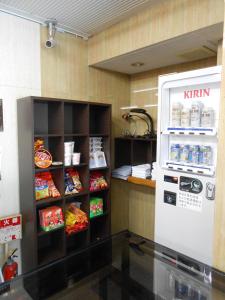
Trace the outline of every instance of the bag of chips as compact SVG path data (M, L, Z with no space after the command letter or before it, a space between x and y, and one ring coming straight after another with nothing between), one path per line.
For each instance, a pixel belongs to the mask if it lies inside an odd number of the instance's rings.
M65 214L65 220L66 228L65 230L68 235L69 235L73 233L78 232L87 228L88 224L88 219L87 214L80 209L76 206L76 203L71 203L68 207Z
M50 197L57 198L55 197L60 197L60 194L55 185L53 181L52 176L50 172L42 172L40 173L36 173L35 178L35 186L36 200L39 200Z
M83 189L82 185L80 180L78 171L72 168L67 168L65 174L65 195L67 195L81 192Z
M100 190L104 189L108 187L108 185L102 173L98 171L93 171L92 173L91 171L90 178L90 191L93 191Z
M37 173L35 176L35 194L36 200L39 200L50 197L49 195L49 191L48 182L47 180L42 178L41 173Z

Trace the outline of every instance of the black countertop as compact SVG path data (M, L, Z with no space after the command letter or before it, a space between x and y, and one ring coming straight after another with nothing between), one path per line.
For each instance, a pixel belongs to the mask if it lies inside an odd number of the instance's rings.
M9 284L4 283L0 285L0 290L9 289L6 293L1 295L0 299L11 299L15 300L36 299L53 299L58 300L63 299L68 300L72 299L109 300L132 300L136 299L141 300L155 299L160 300L176 300L181 299L198 300L225 299L225 278L224 274L163 247L152 242L144 240L128 232L123 232L84 250L73 254L46 266L32 272L20 276L15 279Z

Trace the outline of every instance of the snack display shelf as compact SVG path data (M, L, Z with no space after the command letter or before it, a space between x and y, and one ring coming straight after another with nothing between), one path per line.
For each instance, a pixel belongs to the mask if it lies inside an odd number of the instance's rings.
M109 190L110 187L108 185L106 188L94 190L95 191L90 191L90 194L96 193Z
M90 171L105 170L110 168L107 166L105 166L103 167L89 168Z
M66 234L66 237L69 238L80 233L86 232L89 228L89 224L88 226L81 230L74 232L70 234Z
M89 135L86 133L65 133L64 136L67 137L86 137Z
M86 191L79 192L81 193L76 193L65 195L64 196L65 199L68 199L81 196L86 195L89 193L89 192L85 190Z
M90 133L89 136L92 137L107 137L110 135L105 133L101 133L95 134L97 133L94 134Z
M64 199L61 197L55 197L57 198L50 197L52 198L47 198L39 200L35 200L35 202L36 206L40 206L53 203L56 202L62 201Z
M166 130L162 131L162 134L167 135L188 135L195 136L193 135L200 136L216 136L217 134L217 130L214 128L204 128L198 127L194 128L188 127L168 127Z
M51 134L39 133L35 133L34 135L35 139L36 137L40 137L44 138L47 137L45 138L50 137L61 137L64 135L60 133L58 134Z
M64 166L65 170L67 168L77 168L85 166L87 166L87 163L79 163L81 164L74 165Z
M90 218L90 221L93 221L97 219L108 215L108 213L110 212L107 211L103 212L103 214Z
M163 167L163 168L171 170L182 171L184 172L198 174L212 176L215 174L215 170L214 166L197 165L180 162L166 161L164 166Z
M49 171L57 169L59 169L63 168L63 164L61 165L51 166L48 168L41 168L35 167L35 173Z
M59 230L64 230L65 226L60 226L60 227L52 229L53 230L45 231L40 229L39 231L38 229L38 236L40 236L47 235Z

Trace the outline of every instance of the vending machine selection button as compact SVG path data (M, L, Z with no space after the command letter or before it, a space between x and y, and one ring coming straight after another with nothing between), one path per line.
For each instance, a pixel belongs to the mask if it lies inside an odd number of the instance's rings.
M168 191L164 191L164 203L170 204L176 206L176 193L175 193Z

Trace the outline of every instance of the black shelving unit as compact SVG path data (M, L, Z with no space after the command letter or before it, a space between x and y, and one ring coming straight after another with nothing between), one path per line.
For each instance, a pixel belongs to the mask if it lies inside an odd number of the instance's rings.
M21 212L23 216L23 238L21 243L22 249L22 271L27 272L41 265L46 264L89 245L110 235L111 231L110 196L110 180L111 168L110 164L111 120L111 105L99 103L75 101L38 97L28 97L18 100L18 127L19 161L20 199ZM90 207L90 198L92 195L97 196L102 196L104 204L104 214L98 218L89 220L89 225L87 229L67 237L64 228L48 232L41 232L39 226L39 210L54 205L62 207L63 212L65 213L67 205L72 202L81 202L81 209L86 212L89 219ZM64 161L64 142L69 141L75 141L75 152L81 152L81 161L79 165L73 167L78 170L82 184L84 189L81 193L72 195L65 195L64 175L67 167L63 165L59 166L52 166L47 169L39 169L34 166L34 140L38 137L43 138L45 143L45 148L49 150L52 155L54 161ZM103 150L105 153L107 163L107 167L103 168L99 168L106 178L109 188L93 193L89 191L89 179L91 170L89 170L89 138L94 136L103 137ZM50 171L55 184L60 193L61 197L55 198L49 198L36 201L35 196L35 187L34 182L36 173L46 171Z
M155 161L156 159L156 138L146 138L124 137L118 137L116 138L115 139L115 168L122 167L120 166L127 165L131 165L133 166L147 163L151 163Z

